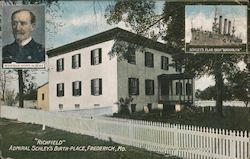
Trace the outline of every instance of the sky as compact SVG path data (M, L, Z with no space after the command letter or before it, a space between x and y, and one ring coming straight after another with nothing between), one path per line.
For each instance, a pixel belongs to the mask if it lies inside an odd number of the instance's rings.
M215 12L215 8L218 8L217 9L217 17L221 15L223 16L223 20L225 18L232 21L232 26L234 21L235 23L236 30L235 35L239 37L243 40L243 43L246 43L247 37L247 7L243 5L218 5L215 7L215 5L187 5L186 7L185 22L185 42L189 42L191 38L191 32L192 24L194 28L202 28L203 30L212 31L212 25L214 21Z
M63 25L56 29L56 33L51 34L47 32L45 36L46 38L46 46L47 50L53 48L64 45L68 43L76 41L93 35L107 30L115 27L119 27L127 30L131 30L123 23L116 24L111 26L106 23L104 16L107 5L114 3L114 1L87 1L63 1L56 5L52 5L51 8L46 10L46 22L51 21L55 21ZM214 81L212 77L204 77L195 81L195 88L198 89L203 90L210 85L214 85ZM44 73L44 71L36 72L36 78L35 82L36 82L38 86L42 85L48 81L48 74ZM157 1L156 6L156 13L162 13L164 1ZM14 84L12 84L13 89L18 88L16 79ZM60 8L60 12L51 12L51 10ZM47 25L50 23L46 23L49 30L53 30L53 26ZM52 14L57 15L55 20L50 15Z
M103 2L97 1L64 1L59 3L62 11L62 17L57 19L62 23L62 27L60 27L60 31L59 33L55 35L53 42L52 40L53 46L53 47L57 47L71 42L79 40L106 30L113 28L115 26L109 26L106 22L104 18L104 17L106 6L113 3L113 1L101 1ZM51 42L48 38L47 42L51 44ZM49 14L46 18L50 18ZM124 28L122 25L119 26Z
M118 27L131 31L124 23L120 23L116 25L110 25L106 23L106 19L104 18L105 12L107 6L115 3L115 2L111 0L97 1L99 0L95 1L66 1L60 2L60 8L64 11L62 14L62 18L58 18L58 22L59 20L63 25L64 26L60 28L60 32L54 37L53 43L53 47L57 47L71 42L79 40L110 29L116 27ZM156 5L156 9L155 12L158 13L162 13L162 9L164 2L165 1L157 1ZM51 43L51 41L47 39L47 43ZM50 16L45 17L50 19Z

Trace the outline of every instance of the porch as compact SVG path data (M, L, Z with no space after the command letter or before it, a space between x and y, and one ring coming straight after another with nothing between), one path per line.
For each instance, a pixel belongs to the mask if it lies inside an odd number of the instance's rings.
M194 84L193 77L189 75L182 73L180 74L163 74L158 76L159 91L158 94L159 94L158 99L159 103L163 104L172 105L178 104L183 105L189 105L193 104L194 98Z

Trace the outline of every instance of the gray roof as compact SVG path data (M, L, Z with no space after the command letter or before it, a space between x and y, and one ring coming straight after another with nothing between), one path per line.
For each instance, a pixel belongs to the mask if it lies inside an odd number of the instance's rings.
M120 28L114 28L104 32L85 38L84 39L73 42L59 47L51 50L47 51L48 56L51 57L66 53L86 47L90 46L107 41L114 39L121 40L133 43L142 46L171 54L171 52L165 44L149 39L140 35L127 31Z
M179 80L188 79L193 79L194 77L189 74L184 73L180 73L178 74L162 74L158 76L158 79L167 80L176 80L181 79Z

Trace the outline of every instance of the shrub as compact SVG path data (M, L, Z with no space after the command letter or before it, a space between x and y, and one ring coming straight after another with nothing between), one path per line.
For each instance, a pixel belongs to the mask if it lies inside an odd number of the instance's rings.
M129 107L130 103L134 100L133 99L132 97L127 97L124 99L125 98L120 98L118 102L117 103L119 106L120 107L119 114L129 115L130 114Z

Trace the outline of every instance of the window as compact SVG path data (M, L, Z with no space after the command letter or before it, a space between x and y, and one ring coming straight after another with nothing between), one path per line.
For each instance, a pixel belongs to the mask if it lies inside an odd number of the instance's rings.
M80 108L80 104L75 104L75 109L79 109Z
M188 83L186 83L186 95L192 95L192 84Z
M64 96L64 83L61 83L57 84L57 96L59 97Z
M44 100L45 96L43 92L42 95L42 100Z
M81 67L81 55L79 54L75 55L73 55L72 58L72 68L75 69Z
M72 95L75 96L81 96L81 81L74 81L76 82L72 82Z
M98 49L92 50L91 53L91 65L96 65L102 63L102 49L100 48Z
M139 95L139 79L135 78L129 78L128 81L129 95Z
M154 80L145 80L145 94L148 95L154 95Z
M58 59L57 62L57 72L60 72L64 70L64 59L62 58L60 59Z
M182 95L182 83L180 82L176 82L176 95Z
M94 96L101 95L102 95L102 79L95 79L91 80L91 95L96 95Z
M168 70L169 68L169 58L164 56L161 56L161 69Z
M153 54L149 52L145 52L145 66L150 67L154 67L154 58Z
M136 64L136 59L135 48L129 47L128 50L128 60L127 58L128 62L128 63L132 64Z
M59 104L59 109L62 110L63 108L63 104Z
M136 104L131 104L131 112L134 113L136 112Z
M147 106L147 107L150 113L152 110L152 103L148 103Z

